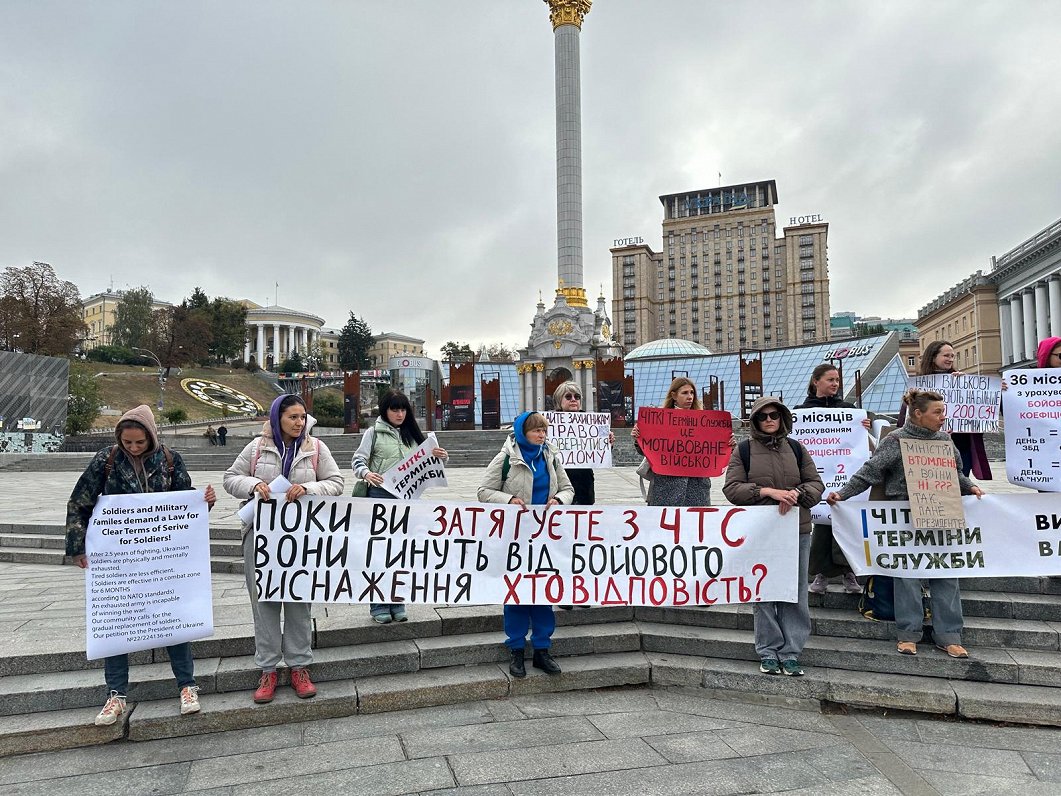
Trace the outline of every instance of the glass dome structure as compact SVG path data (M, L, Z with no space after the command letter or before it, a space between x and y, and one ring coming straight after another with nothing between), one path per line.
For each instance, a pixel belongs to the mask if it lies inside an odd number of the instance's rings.
M682 358L708 357L713 356L712 352L704 346L688 340L677 338L664 338L648 342L628 352L623 359L627 362Z

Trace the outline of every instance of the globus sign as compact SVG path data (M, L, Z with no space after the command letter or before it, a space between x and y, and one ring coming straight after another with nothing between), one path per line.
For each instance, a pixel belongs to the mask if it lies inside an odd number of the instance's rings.
M391 357L388 361L388 370L405 369L432 370L432 360L424 357L397 357Z
M823 355L823 359L827 360L832 359L843 359L848 357L868 355L873 349L873 345L862 345L850 347L842 347L827 352Z

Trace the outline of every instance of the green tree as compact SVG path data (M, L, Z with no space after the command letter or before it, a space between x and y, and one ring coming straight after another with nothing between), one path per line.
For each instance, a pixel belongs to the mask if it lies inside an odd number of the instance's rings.
M208 347L211 341L211 332L209 323L200 312L193 311L183 304L175 307L166 307L155 313L148 341L149 347L158 357L163 367L169 368L203 361L208 355Z
M369 365L368 352L374 344L373 332L367 322L350 311L349 320L341 331L338 342L338 351L340 367L345 370L359 370L366 369Z
M22 268L12 267L6 268L0 281L0 346L5 349L48 356L65 355L72 352L85 335L86 327L82 319L81 297L77 288L73 283L58 278L50 264L35 261L32 266Z
M207 310L211 304L207 294L198 286L193 289L193 293L183 303L193 310Z
M98 416L102 405L100 384L98 380L82 373L70 374L68 388L68 404L66 426L66 434L71 435L82 434L91 429L93 424Z
M113 323L110 330L110 344L127 348L146 347L151 330L154 317L153 305L154 297L149 288L142 286L139 288L123 291L116 305Z
M459 361L469 361L473 359L475 354L467 343L460 343L452 341L448 341L441 347L442 359L450 362Z
M209 308L212 339L209 348L210 353L216 362L221 362L238 357L242 358L247 337L247 329L246 325L247 309L243 304L228 298L216 297L210 304Z
M162 415L170 424L175 424L183 422L188 418L186 410L181 407L174 407L163 412Z
M313 414L319 425L326 427L343 427L343 399L341 393L331 389L321 389L314 392L313 408Z
M280 363L278 372L285 373L297 373L305 371L306 369L300 354L296 351L289 357Z

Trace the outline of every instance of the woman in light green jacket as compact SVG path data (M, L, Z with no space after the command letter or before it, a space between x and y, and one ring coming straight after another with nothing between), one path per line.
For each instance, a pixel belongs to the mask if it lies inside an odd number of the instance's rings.
M356 477L368 482L368 498L398 499L395 495L382 488L384 473L411 455L424 442L425 437L418 425L411 405L407 396L397 390L389 390L379 402L379 415L373 427L366 430L359 447L353 456L351 466ZM406 605L402 604L374 604L369 605L371 616L378 624L407 621ZM432 450L433 455L444 460L448 458L448 453L440 446Z

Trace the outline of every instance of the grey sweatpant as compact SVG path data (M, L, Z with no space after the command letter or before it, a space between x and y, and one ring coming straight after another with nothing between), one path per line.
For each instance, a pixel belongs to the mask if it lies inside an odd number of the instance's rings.
M305 667L312 662L312 635L311 604L307 602L258 602L255 581L254 552L254 533L249 531L244 538L243 547L245 574L254 621L255 639L255 665L265 671L274 671L282 659L291 668ZM283 629L281 631L281 608L284 616Z
M781 661L798 659L810 635L811 625L808 598L808 564L811 539L810 534L800 534L799 539L799 556L797 594L798 603L766 602L756 603L753 608L754 640L756 651L761 660L775 659Z

